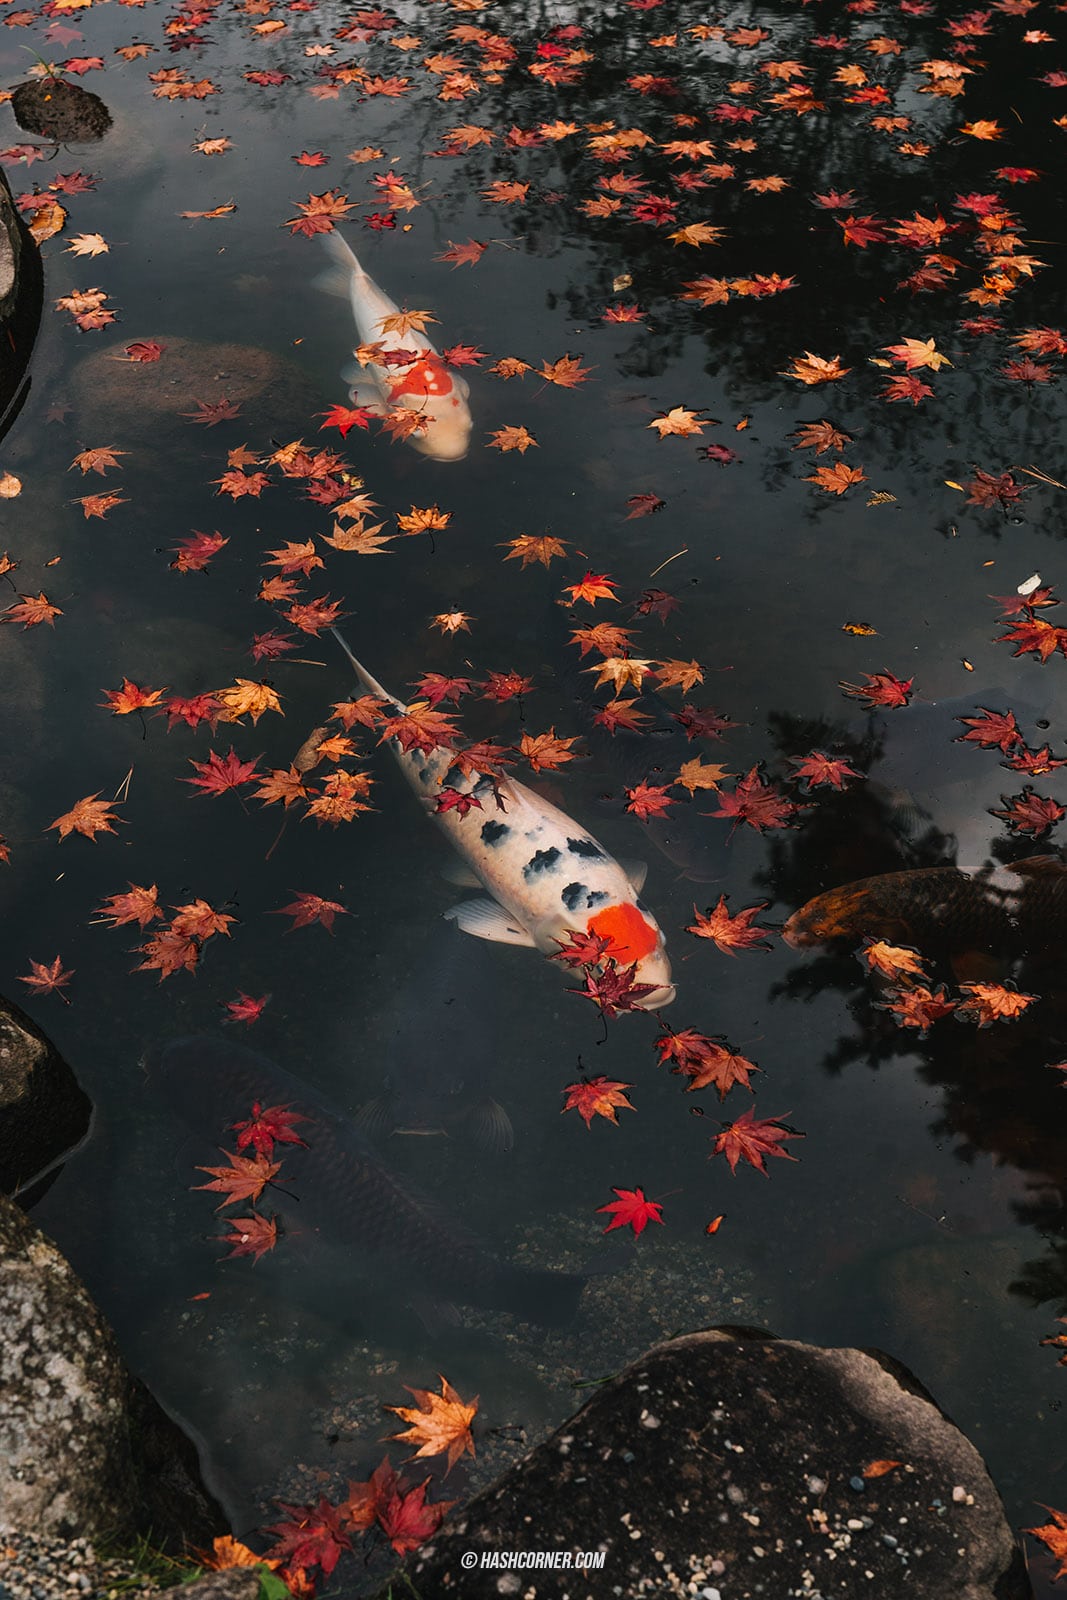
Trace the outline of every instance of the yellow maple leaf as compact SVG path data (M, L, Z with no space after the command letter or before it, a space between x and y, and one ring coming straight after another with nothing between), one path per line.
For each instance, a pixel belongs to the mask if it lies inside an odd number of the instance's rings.
M705 244L714 244L719 242L726 230L722 227L714 226L705 222L696 222L677 229L668 236L675 244L682 244L698 247Z
M378 326L383 333L394 333L402 337L413 331L423 333L427 324L439 321L429 311L417 310L403 310L380 319Z
M704 763L698 756L682 764L678 777L673 782L685 788L692 794L699 789L717 789L721 780L734 775L727 771L725 767L716 763Z
M654 672L655 664L652 660L628 657L608 657L601 662L584 670L598 674L595 687L599 687L609 682L613 684L616 693L628 683L633 683L639 691L645 677Z
M238 722L244 715L251 715L254 725L265 711L271 710L282 714L278 694L268 684L237 678L233 685L223 689L212 691L214 697L224 708L218 717L221 722Z
M794 358L792 368L783 371L781 375L796 379L807 385L812 386L844 377L851 369L842 366L838 355L827 359L806 351L803 356Z
M669 435L688 436L702 433L704 424L699 418L698 413L677 405L662 416L654 419L648 424L648 428L657 430L661 439Z

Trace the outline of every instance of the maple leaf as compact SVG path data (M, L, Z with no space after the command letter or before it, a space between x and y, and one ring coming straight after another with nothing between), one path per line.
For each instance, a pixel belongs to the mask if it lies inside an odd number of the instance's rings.
M523 454L532 446L537 447L538 442L524 426L510 425L492 432L487 448L497 448L504 453L515 451Z
M840 451L853 441L850 436L827 421L821 420L814 423L803 424L790 437L796 438L798 442L790 448L794 450L813 447L818 455L829 449Z
M93 841L99 831L115 832L112 822L120 820L111 810L112 802L98 800L99 790L96 794L82 798L66 813L57 818L46 831L58 829L61 841L72 832L77 832Z
M384 547L388 545L395 536L391 534L382 534L383 522L369 528L361 520L347 527L335 523L332 535L322 535L324 541L335 549L369 555L382 553Z
M341 609L342 601L332 602L327 595L303 604L292 604L284 614L287 620L302 632L315 635L327 628L332 628L342 614Z
M214 910L207 901L200 898L176 908L169 931L183 938L195 939L200 944L217 934L229 935L229 927L236 919L233 915Z
M276 1220L269 1220L257 1213L250 1216L226 1219L231 1232L218 1238L231 1247L228 1259L251 1255L254 1262L276 1247L278 1232ZM262 1558L254 1557L254 1564L258 1565Z
M98 918L112 928L135 922L142 928L152 921L163 917L163 913L157 902L157 886L145 887L130 883L128 891L110 896L97 910Z
M443 812L455 809L461 818L465 817L472 808L482 809L481 801L470 792L459 791L450 786L445 786L440 791L435 800L434 808L435 812Z
M228 495L236 501L244 496L258 497L269 484L270 480L264 472L246 473L238 469L229 469L220 478L212 481L220 485L216 493Z
M543 361L541 367L537 369L538 375L545 380L561 387L572 388L586 381L592 368L582 368L579 359L568 354L551 363Z
M59 991L68 984L73 974L73 969L66 970L61 967L61 959L58 955L50 965L30 959L31 974L19 977L19 981L25 984L37 993L42 995ZM66 1001L67 997L61 994L60 998Z
M619 1227L631 1226L635 1236L639 1236L649 1222L663 1223L661 1204L647 1199L642 1188L638 1187L631 1190L612 1188L617 1199L597 1209L598 1214L606 1213L612 1215L612 1220L603 1231L607 1232Z
M428 323L435 323L439 320L426 310L411 310L405 309L381 318L377 324L381 333L392 333L402 338L412 331L420 333L424 332Z
M409 535L444 530L451 520L451 512L442 512L436 504L426 508L417 508L413 506L408 514L398 514L397 523L402 532Z
M503 673L491 671L488 675L486 682L482 687L482 698L492 699L501 702L524 695L532 691L534 687L534 680L512 671Z
M206 763L200 763L190 760L198 776L191 779L180 780L198 788L203 794L221 794L231 789L236 789L261 777L257 769L256 760L241 763L232 746L224 759L211 750Z
M448 250L433 258L438 261L447 261L452 264L453 270L460 265L465 264L472 266L477 265L488 246L469 237L467 244L456 244L453 240L448 240Z
M384 702L374 695L364 695L356 699L334 703L331 714L332 718L340 721L347 731L357 723L372 729L378 727L382 719Z
M472 619L469 614L458 611L451 611L435 615L430 620L430 625L437 628L444 634L452 634L462 631L470 632L469 623Z
M291 916L293 919L290 931L318 922L322 924L328 932L332 933L334 920L337 914L348 914L347 908L340 904L326 900L312 893L293 891L296 897L291 904L272 913Z
M761 937L771 928L755 923L755 918L770 902L762 902L743 909L731 916L727 908L729 896L721 894L715 907L702 915L694 905L695 924L687 926L686 931L699 937L712 940L720 950L733 955L737 950L750 948L768 950L772 947Z
M795 357L791 368L782 372L781 375L796 379L808 386L813 386L823 383L837 380L847 375L852 369L842 366L839 357L823 358L808 351L801 357Z
M82 506L84 516L87 520L93 517L103 519L109 510L117 505L127 503L125 498L115 493L84 496L73 502Z
M698 708L686 703L678 713L672 713L673 720L685 729L687 736L690 740L700 737L721 738L724 732L739 725L727 717L709 708Z
M699 756L682 764L678 776L673 780L675 784L687 789L691 795L701 789L718 789L721 779L732 775L722 765L711 763L703 763Z
M197 1170L207 1172L213 1181L192 1188L221 1192L225 1197L216 1209L221 1209L242 1200L257 1201L264 1187L280 1172L281 1163L270 1161L260 1153L251 1158L227 1151L222 1151L229 1165L217 1167L198 1165Z
M667 502L652 492L646 492L632 496L627 499L628 511L626 521L652 514L661 510L665 507Z
M1053 1581L1067 1574L1067 1513L1042 1505L1049 1514L1051 1520L1039 1527L1026 1528L1022 1530L1040 1540L1060 1563L1052 1577Z
M764 782L758 764L738 780L732 793L719 792L721 807L708 815L719 817L732 817L735 827L743 821L758 832L768 829L784 828L791 825L787 819L803 808L788 799L774 785Z
M563 592L571 597L570 603L574 604L581 600L594 605L598 599L609 599L614 601L618 598L613 592L617 587L617 583L606 575L587 571L582 579L576 584L565 586Z
M78 466L83 475L91 470L103 475L109 467L115 467L119 465L117 457L130 453L111 447L100 447L84 450L75 456L68 471Z
M659 663L656 669L658 688L679 687L686 693L698 683L704 683L704 670L698 661L667 660Z
M607 622L602 622L586 628L579 628L572 631L569 642L579 644L582 658L591 650L595 650L605 657L611 657L625 653L633 636L632 630Z
M934 392L931 387L912 375L900 374L890 377L881 396L889 402L902 402L909 401L914 405L918 405L922 399L931 397Z
M106 709L110 709L113 715L125 715L144 708L158 705L166 689L154 690L142 689L125 677L120 690L106 691L106 701L101 703Z
M868 971L875 971L889 978L914 978L925 981L926 975L923 966L923 959L919 952L912 947L894 945L883 940L868 937L856 956Z
M504 204L515 204L525 202L531 184L512 180L495 180L485 189L481 191L482 197L493 203Z
M448 1511L457 1502L443 1502L427 1505L425 1501L429 1480L404 1494L395 1490L381 1499L377 1514L379 1524L393 1548L400 1555L410 1554L434 1534Z
M1023 488L1017 484L1011 472L1006 471L998 475L989 474L982 469L975 468L975 478L962 485L968 493L968 503L985 507L998 503L1005 511L1022 497Z
M936 350L933 338L923 341L912 338L905 338L901 344L881 347L897 360L902 362L908 372L921 368L929 368L936 372L943 366L953 366L948 358Z
M635 606L635 613L641 615L656 615L664 625L672 611L679 608L680 604L676 597L660 589L651 588L644 591Z
M826 491L839 495L843 494L850 486L868 480L861 469L850 467L841 460L830 466L817 467L812 475L808 476L805 481L813 482Z
M628 800L626 810L638 816L641 820L646 822L652 817L666 817L669 806L675 803L669 796L669 786L654 786L642 781L639 785L625 790Z
M652 660L627 656L605 657L601 662L583 670L597 674L596 688L610 682L617 691L631 682L639 691L645 678L656 674Z
M295 1131L295 1124L309 1121L306 1116L292 1111L291 1106L281 1104L264 1107L261 1102L255 1101L248 1118L230 1125L237 1134L237 1150L242 1151L251 1146L259 1156L271 1157L276 1143L307 1147L306 1142ZM244 1020L256 1020L267 1000L251 1001L249 996L242 996L241 1000L257 1008L252 1017Z
M895 708L907 705L910 701L913 679L900 680L888 671L871 675L865 673L866 682L862 685L854 685L841 681L839 685L845 695L862 701L866 707L877 706Z
M553 558L565 555L567 546L565 541L549 536L522 535L505 543L509 553L504 559L520 559L523 567L537 562L548 568Z
M634 1109L625 1092L632 1084L609 1079L603 1075L590 1079L586 1079L567 1085L563 1091L566 1101L561 1114L573 1109L577 1110L589 1129L594 1116L599 1115L617 1126L616 1109L621 1108Z
M314 569L324 567L324 562L316 552L313 539L302 542L290 541L281 548L267 551L270 560L263 565L276 566L284 573L299 572L308 577Z
M724 228L712 225L705 222L697 222L682 227L669 234L668 238L676 245L686 245L697 247L707 244L717 244L726 232Z
M28 595L20 595L18 601L6 607L2 615L2 620L23 624L23 630L45 623L53 627L55 617L64 614L60 608L50 603L44 593L40 592L36 597Z
M386 1406L410 1426L404 1431L388 1437L393 1440L419 1445L412 1460L447 1454L446 1475L463 1454L475 1455L470 1425L478 1411L478 1397L466 1403L444 1377L440 1374L441 1394L404 1385L416 1401L416 1407Z
M1021 360L1009 362L999 370L1012 381L1018 381L1030 384L1051 382L1054 370L1048 364L1036 363L1028 357Z
M240 403L232 403L224 396L219 401L211 403L200 400L193 401L197 408L195 412L179 413L195 422L212 427L224 421L231 420L240 415Z
M737 1162L743 1158L758 1171L767 1176L765 1158L773 1156L794 1160L798 1159L781 1147L784 1140L805 1136L788 1127L783 1120L783 1116L756 1120L752 1107L735 1121L715 1136L712 1155L725 1154L732 1173L736 1173Z
M548 732L534 736L524 733L521 737L519 748L521 754L535 772L546 770L556 770L562 765L577 758L571 747L577 741L577 737L557 739L553 725Z
M320 424L320 431L334 426L339 429L343 440L354 426L365 430L369 428L369 423L373 413L364 407L347 407L335 403L327 412L317 413L326 419Z
M585 988L567 991L594 1001L604 1017L610 1019L622 1012L640 1008L642 999L656 989L656 985L636 983L637 962L620 971L614 957L608 957L599 974L586 973Z
M317 1506L295 1506L278 1501L280 1508L290 1520L268 1527L265 1532L279 1536L268 1553L272 1558L287 1564L289 1568L301 1571L320 1566L325 1575L332 1573L343 1551L352 1550L352 1543L341 1523L339 1511L322 1497Z
M1052 798L1039 796L1035 793L1030 785L1026 785L1019 796L1001 796L1004 809L991 808L990 814L1004 819L1012 832L1037 838L1048 832L1067 814L1067 810Z
M815 750L809 756L788 758L795 768L794 779L804 784L807 793L818 787L831 787L839 791L844 789L846 781L850 777L861 778L866 775L848 766L844 760L827 756L824 752Z
M225 1002L225 1008L227 1013L226 1022L242 1022L249 1026L257 1021L271 998L269 994L257 999L241 991L236 1000Z
M558 960L571 967L595 967L600 965L612 942L609 938L589 932L568 930L568 939L566 943L558 939L554 941L561 946L559 951L550 955L549 959Z
M676 435L686 437L702 433L707 419L700 419L699 413L680 406L676 406L650 422L647 427L657 430L661 440L670 435Z
M217 532L208 534L195 531L191 536L174 547L176 559L170 563L170 569L184 572L203 571L222 547L229 543L229 539Z
M1039 996L1019 993L1013 986L990 982L972 982L960 984L962 998L957 1007L956 1015L960 1020L977 1023L980 1028L985 1028L1000 1020L1014 1021L1038 1000Z
M878 1009L886 1010L894 1017L898 1026L917 1029L919 1038L924 1038L933 1023L950 1014L956 1009L957 1002L949 997L943 985L934 990L924 985L916 985L899 991L892 1000L878 1003Z
M596 725L606 727L612 736L619 727L633 731L640 731L640 723L650 721L649 714L638 707L635 700L614 698L599 709L593 719Z
M1002 713L979 707L981 715L977 717L956 717L969 730L953 742L975 742L982 748L997 748L1007 755L1015 745L1024 743L1013 710Z
M734 1087L739 1085L751 1091L750 1074L760 1070L756 1064L734 1051L721 1039L713 1039L691 1029L673 1036L663 1035L657 1042L661 1060L674 1059L677 1063L671 1070L689 1077L687 1092L694 1092L714 1084L721 1102Z
M404 754L415 748L428 754L438 746L450 747L453 740L460 734L452 717L438 711L427 702L415 701L404 711L392 717L383 718L379 742L398 741Z
M126 346L124 356L112 358L142 364L158 361L166 348L163 344L150 340L138 340Z
M182 721L192 728L196 728L201 721L208 721L214 728L219 707L214 695L207 692L190 698L172 697L160 707L160 711L168 716L168 732L177 721Z

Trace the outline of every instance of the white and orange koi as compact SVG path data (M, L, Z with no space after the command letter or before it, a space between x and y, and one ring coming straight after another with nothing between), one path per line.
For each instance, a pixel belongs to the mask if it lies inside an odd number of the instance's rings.
M420 425L407 440L420 453L438 461L459 461L467 455L472 425L468 403L469 387L460 374L451 372L429 339L414 328L402 334L382 326L390 318L400 314L397 306L368 275L345 239L335 230L323 236L324 244L335 266L318 280L321 288L348 295L361 343L412 357L394 364L370 363L343 368L342 376L351 383L350 396L353 403L382 416L401 407L419 414Z
M466 932L483 939L533 947L552 957L576 935L587 934L608 940L605 957L614 958L620 970L636 964L635 982L654 986L638 1005L654 1011L676 998L664 936L651 912L638 899L645 877L644 864L622 865L575 820L512 777L463 772L455 764L454 752L443 746L405 752L397 739L389 741L397 763L428 812L447 835L462 861L444 875L462 885L485 888L489 896L464 901L444 914ZM403 714L409 708L383 688L358 661L334 629L364 689ZM437 808L445 786L478 802L470 808Z

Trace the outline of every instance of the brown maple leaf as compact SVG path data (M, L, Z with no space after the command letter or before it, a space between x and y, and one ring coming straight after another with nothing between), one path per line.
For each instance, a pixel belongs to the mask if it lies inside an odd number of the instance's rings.
M99 790L96 794L82 798L66 813L57 818L46 831L57 829L62 840L75 831L94 841L98 832L114 832L113 822L120 820L111 808L112 802L98 800Z
M19 981L25 984L39 994L60 993L60 998L69 1003L68 997L59 992L70 982L74 969L66 970L61 967L61 959L58 955L51 964L47 964L30 959L31 973L19 977Z
M537 562L548 568L553 558L564 556L567 548L565 541L549 536L521 535L505 543L509 553L504 559L520 559L523 567Z
M727 908L728 896L722 893L715 907L702 914L694 907L695 923L686 927L686 931L698 937L712 940L719 949L733 955L740 949L755 949L768 950L772 947L761 937L772 929L755 923L755 918L770 902L762 902L743 909L731 916Z
M405 1431L392 1435L391 1439L418 1445L414 1459L447 1454L446 1474L463 1454L475 1455L470 1425L478 1411L478 1397L466 1403L444 1377L440 1374L441 1394L405 1386L416 1401L416 1407L386 1406L410 1426Z
M281 1169L281 1162L272 1162L258 1152L255 1157L248 1157L228 1151L222 1151L229 1165L217 1167L198 1165L196 1169L211 1174L212 1181L192 1188L222 1192L225 1197L216 1209L222 1209L241 1200L257 1201L265 1187Z
M510 425L500 428L491 434L487 448L496 448L505 453L516 451L523 454L532 446L537 448L538 442L523 425Z

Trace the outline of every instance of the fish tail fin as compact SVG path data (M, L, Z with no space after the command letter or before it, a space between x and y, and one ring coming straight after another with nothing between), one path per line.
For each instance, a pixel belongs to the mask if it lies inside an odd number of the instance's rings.
M377 681L354 655L339 629L335 627L330 630L337 639L362 685L370 693L404 710L404 704L390 693Z
M323 247L330 260L330 265L314 279L315 286L324 292L344 296L349 294L352 276L363 277L365 272L357 257L345 238L336 229L320 236L323 242Z

